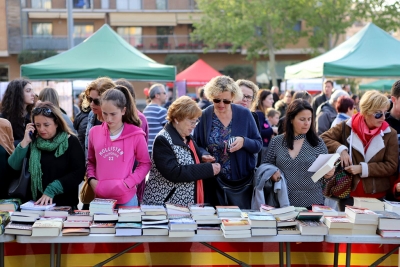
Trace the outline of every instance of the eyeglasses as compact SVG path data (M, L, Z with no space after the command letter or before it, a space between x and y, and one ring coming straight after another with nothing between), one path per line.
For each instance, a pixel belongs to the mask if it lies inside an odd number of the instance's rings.
M88 95L87 99L89 103L93 102L95 105L99 106L100 104L100 100L97 98L93 98L89 96Z
M198 126L196 125L201 121L198 119L196 120L188 120L190 124L190 125L194 127L194 126Z
M223 100L219 99L213 99L213 102L218 104L219 103L222 101L224 104L228 104L227 105L232 103L232 101L224 99Z
M162 94L166 95L166 92L161 92L157 94Z
M35 115L43 114L45 116L49 116L53 113L52 112L50 108L36 108L32 110L32 114Z
M249 95L245 95L244 93L243 97L243 101L253 101L254 99L254 97Z
M375 118L375 119L379 119L383 117L383 116L387 116L385 115L389 113L390 112L383 112L385 113L381 112L377 112L373 114Z

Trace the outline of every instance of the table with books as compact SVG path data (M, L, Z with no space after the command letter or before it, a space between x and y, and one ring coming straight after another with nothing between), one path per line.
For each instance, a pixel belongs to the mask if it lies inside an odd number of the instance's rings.
M0 267L4 267L4 243L13 241L14 239L15 241L15 236L13 235L6 235L2 234L1 236L0 234Z

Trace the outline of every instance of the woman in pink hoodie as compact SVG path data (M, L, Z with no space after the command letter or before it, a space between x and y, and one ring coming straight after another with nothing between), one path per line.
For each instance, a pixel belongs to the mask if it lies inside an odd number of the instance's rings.
M145 138L145 134L140 127L141 123L133 100L127 88L123 86L117 86L113 89L108 90L101 96L101 108L104 121L102 125L93 127L89 133L88 161L87 170L87 177L89 177L89 183L95 193L96 197L105 198L116 199L118 204L131 205L131 206L138 205L136 194L137 185L144 179L151 167L151 163L147 149L147 144ZM132 174L132 170L135 160L139 163Z

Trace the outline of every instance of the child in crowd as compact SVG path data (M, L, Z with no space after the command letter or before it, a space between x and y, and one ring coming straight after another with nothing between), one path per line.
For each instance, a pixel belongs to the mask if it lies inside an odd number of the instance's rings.
M279 124L280 112L272 108L268 108L266 111L267 119L271 126L274 132L274 135L277 135L278 133L278 129L277 125Z
M122 204L132 206L138 206L136 191L137 185L143 180L150 169L151 165L144 133L140 126L141 124L133 98L126 87L122 86L117 86L113 89L107 90L101 97L101 106L103 121L102 125L93 127L89 133L88 163L87 170L87 175L89 182L95 193L96 197L116 199L118 204ZM138 165L132 174L132 169L136 159Z

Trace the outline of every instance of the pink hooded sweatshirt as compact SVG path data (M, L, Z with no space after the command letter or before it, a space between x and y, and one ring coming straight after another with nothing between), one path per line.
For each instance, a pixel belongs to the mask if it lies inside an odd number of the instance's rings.
M96 197L105 198L116 199L118 204L124 204L131 200L136 193L136 186L145 178L151 167L151 163L147 148L147 143L145 139L145 134L142 129L131 124L124 123L124 128L120 136L115 140L111 142L109 130L106 123L104 121L103 124L98 126L92 127L89 133L88 162L87 169L87 177L95 177L98 181L95 191ZM132 170L135 160L139 162L138 166L132 174Z

